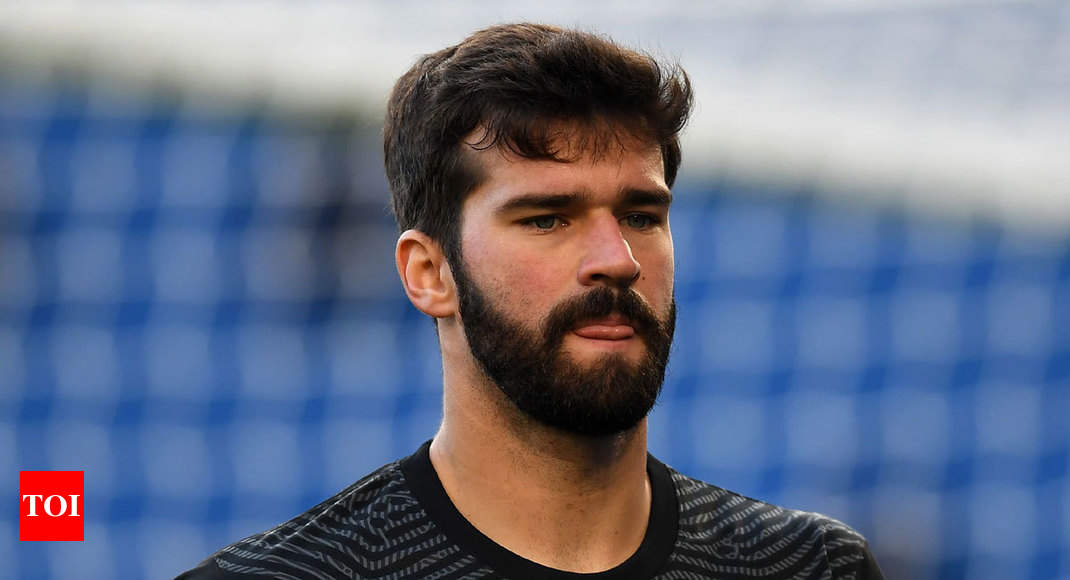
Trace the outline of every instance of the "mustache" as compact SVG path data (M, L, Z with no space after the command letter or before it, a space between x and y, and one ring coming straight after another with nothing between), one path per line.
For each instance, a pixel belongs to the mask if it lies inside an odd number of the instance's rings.
M601 318L616 313L626 317L638 335L645 339L652 334L665 333L664 325L657 317L653 310L634 290L628 289L616 291L606 287L599 287L588 292L571 298L555 306L545 318L544 337L553 343L548 346L558 346L568 332L579 322L586 319Z

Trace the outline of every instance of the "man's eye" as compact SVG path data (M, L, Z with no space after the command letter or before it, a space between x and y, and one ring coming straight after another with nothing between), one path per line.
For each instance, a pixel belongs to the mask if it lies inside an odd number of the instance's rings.
M549 215L545 216L542 216L531 218L528 222L538 229L543 230L551 230L557 225L558 219L556 216Z
M651 227L656 222L652 216L644 214L629 214L624 219L627 226L636 229L645 229Z

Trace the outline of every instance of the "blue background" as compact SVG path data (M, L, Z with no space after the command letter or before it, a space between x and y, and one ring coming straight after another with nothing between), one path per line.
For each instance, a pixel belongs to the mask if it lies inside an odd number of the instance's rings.
M383 463L407 454L435 432L440 414L440 362L431 322L407 304L393 267L394 224L388 212L377 123L343 118L280 119L264 111L222 112L189 107L166 91L146 100L71 84L32 85L0 77L0 497L0 578L169 578L227 543L297 514ZM889 579L1070 579L1070 482L1067 478L1070 404L1070 237L914 214L855 201L832 202L803 186L787 191L740 183L689 180L685 165L673 210L680 318L669 378L651 421L651 449L679 470L747 495L840 518L866 534ZM84 469L86 529L84 543L18 542L18 470Z

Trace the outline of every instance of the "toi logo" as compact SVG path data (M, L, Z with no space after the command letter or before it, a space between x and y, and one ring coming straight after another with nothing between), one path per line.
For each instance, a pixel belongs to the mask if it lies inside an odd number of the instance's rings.
M84 541L84 532L83 500L84 494L84 471L20 471L20 541Z

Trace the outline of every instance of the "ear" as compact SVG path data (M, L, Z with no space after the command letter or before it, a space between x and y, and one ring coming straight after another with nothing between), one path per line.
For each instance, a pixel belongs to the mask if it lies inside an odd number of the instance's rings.
M445 256L439 244L421 231L409 229L401 234L397 243L395 255L397 268L402 284L411 303L420 311L435 318L445 318L453 315L458 309L455 284Z

